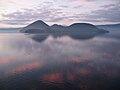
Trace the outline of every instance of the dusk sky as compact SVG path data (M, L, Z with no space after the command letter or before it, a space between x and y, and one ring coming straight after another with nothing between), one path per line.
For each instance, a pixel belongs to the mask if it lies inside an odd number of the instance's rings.
M76 22L77 23L89 23L97 25L100 24L113 24L120 23L120 0L0 0L0 27L23 27L37 20L42 20L46 22L47 24L51 25L55 23L57 24L68 25L69 25Z

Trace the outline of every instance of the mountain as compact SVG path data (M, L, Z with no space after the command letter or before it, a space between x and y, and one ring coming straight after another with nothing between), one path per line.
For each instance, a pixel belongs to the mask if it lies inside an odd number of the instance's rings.
M21 30L21 32L26 33L47 33L51 34L56 33L66 34L71 33L76 33L74 34L78 33L82 33L80 34L86 33L87 34L91 33L95 34L100 33L104 33L108 31L101 29L100 29L93 25L88 23L75 23L69 26L64 26L55 24L51 26L47 25L47 24L40 20L39 20L35 22L34 22L31 24L25 27Z
M91 24L85 23L75 23L69 26L64 26L55 24L51 26L51 29L54 30L61 30L59 31L64 30L69 30L72 31L70 30L75 31L77 30L77 31L81 30L79 31L84 30L88 30L93 29L91 30L95 30L99 29L95 26Z
M36 21L29 25L25 27L20 31L25 33L29 33L30 30L30 33L39 32L44 32L41 30L44 30L48 28L50 28L50 26L43 22L44 21L39 20L37 21ZM32 32L32 30L33 30L33 31ZM26 31L27 31L28 32L26 32Z
M92 29L93 30L94 28L94 30L99 28L97 28L97 27L91 24L85 23L75 23L69 26L69 28L73 29L71 28L76 29L83 29L81 30L85 29L83 30Z
M67 26L57 25L59 24L55 24L50 27L52 30L62 30L66 29Z

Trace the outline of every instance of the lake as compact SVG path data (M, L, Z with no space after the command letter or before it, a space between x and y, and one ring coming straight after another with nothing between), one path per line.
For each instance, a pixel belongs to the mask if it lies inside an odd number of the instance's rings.
M108 37L108 35L88 36L81 37L65 35L64 36L54 35L40 34L34 35L36 34L6 33L0 33L0 90L120 90L120 38Z

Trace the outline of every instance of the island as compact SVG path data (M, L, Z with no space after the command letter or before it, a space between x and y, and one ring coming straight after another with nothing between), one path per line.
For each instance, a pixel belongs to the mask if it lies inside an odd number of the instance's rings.
M75 23L69 26L64 26L56 24L55 24L51 26L50 26L41 20L37 20L39 21L36 21L29 25L23 28L22 29L20 32L25 33L34 33L32 34L40 33L44 33L53 34L57 33L62 34L86 34L84 33L89 34L96 34L105 33L109 32L106 30L97 28L96 26L88 23Z

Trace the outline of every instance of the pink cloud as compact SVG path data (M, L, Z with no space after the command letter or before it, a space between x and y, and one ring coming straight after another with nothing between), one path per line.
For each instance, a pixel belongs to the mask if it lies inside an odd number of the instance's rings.
M83 5L84 4L93 4L95 2L91 2L83 0L69 0L77 4Z
M13 3L17 1L14 0L0 0L0 3Z

